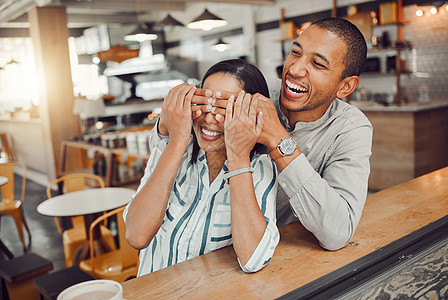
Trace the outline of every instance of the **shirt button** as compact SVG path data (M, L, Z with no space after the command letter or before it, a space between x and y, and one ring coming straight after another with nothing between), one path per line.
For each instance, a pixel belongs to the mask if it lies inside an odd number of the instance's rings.
M286 183L281 183L281 185L284 189L286 187Z

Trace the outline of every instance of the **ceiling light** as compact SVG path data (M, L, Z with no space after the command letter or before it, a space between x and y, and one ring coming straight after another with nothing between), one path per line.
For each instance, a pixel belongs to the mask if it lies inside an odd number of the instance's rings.
M20 63L16 61L17 60L11 59L7 64L7 65L18 64Z
M149 30L149 28L144 23L140 23L136 29L135 29L124 37L124 40L129 41L139 41L137 42L149 41L157 39L158 37L156 33Z
M176 26L184 26L184 24L183 24L177 20L173 18L169 13L162 21L158 22L154 25L155 27Z
M206 9L205 10L200 16L199 16L187 25L188 28L193 29L201 29L207 31L208 31L214 28L225 26L227 25L227 21L218 17L215 15L211 13Z
M219 52L223 52L229 49L231 49L231 45L225 42L220 38L219 38L216 44L211 45L211 49Z

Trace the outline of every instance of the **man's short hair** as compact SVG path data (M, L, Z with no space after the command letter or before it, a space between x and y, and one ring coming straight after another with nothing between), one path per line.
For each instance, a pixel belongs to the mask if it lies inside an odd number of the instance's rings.
M345 68L342 74L342 79L352 76L359 76L365 63L367 51L367 46L364 37L358 28L348 20L337 18L326 18L314 22L311 26L315 25L325 30L332 32L342 40L347 47L347 51L343 60L345 65Z

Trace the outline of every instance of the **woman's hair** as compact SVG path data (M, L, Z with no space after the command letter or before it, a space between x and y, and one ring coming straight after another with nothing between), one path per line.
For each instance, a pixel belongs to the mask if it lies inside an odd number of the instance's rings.
M229 59L217 63L209 68L203 77L200 87L202 88L204 83L209 76L218 73L228 74L235 78L239 83L240 87L247 93L252 94L260 93L264 96L269 98L269 90L264 76L258 68L250 63L242 59ZM193 135L193 144L192 163L196 162L198 153L200 148L196 139L195 133ZM256 144L251 154L251 159L254 152L263 145Z
M242 89L246 92L250 94L254 94L259 93L264 96L269 98L269 92L267 84L265 78L259 69L255 66L244 60L240 59L229 59L217 63L208 69L204 76L201 85L201 89L205 81L208 77L216 73L221 73L228 74L238 80Z

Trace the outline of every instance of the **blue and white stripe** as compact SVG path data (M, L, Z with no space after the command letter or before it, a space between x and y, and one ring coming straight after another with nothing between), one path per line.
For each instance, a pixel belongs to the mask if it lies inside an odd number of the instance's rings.
M200 150L196 164L191 163L192 143L191 139L180 166L170 197L166 213L161 227L147 248L140 251L140 263L138 276L146 274L195 257L232 244L231 225L231 203L229 187L223 180L223 175L227 168L226 164L213 182L209 183L208 169L204 150ZM264 267L271 258L279 241L279 234L276 225L276 212L277 175L275 165L267 155L258 155L252 160L251 164L254 169L253 178L255 192L259 206L266 219L266 231L258 246L246 265L240 267L246 272L254 272ZM168 139L161 139L152 150L144 175L140 182L139 191L149 178L166 146ZM126 220L127 207L124 214Z

